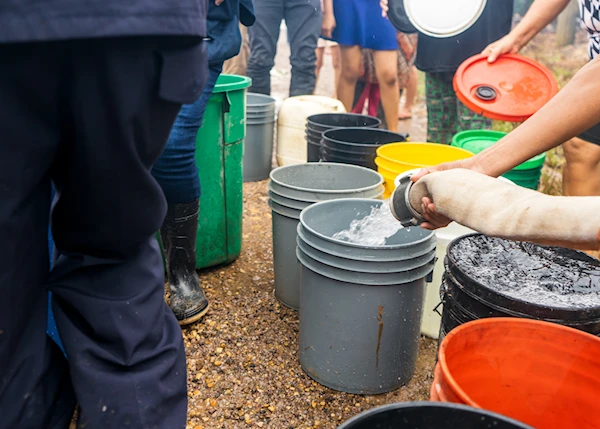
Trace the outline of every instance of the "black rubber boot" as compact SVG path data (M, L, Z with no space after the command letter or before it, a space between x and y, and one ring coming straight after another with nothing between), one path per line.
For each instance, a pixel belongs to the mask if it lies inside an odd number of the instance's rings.
M209 307L208 301L202 289L196 270L196 236L198 224L199 200L190 203L169 205L166 217L161 228L161 237L167 263L167 270L170 295L170 307L181 325L191 324L205 315Z

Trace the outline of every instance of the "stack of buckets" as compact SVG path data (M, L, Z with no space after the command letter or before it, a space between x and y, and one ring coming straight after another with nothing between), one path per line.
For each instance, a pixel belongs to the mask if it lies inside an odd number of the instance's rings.
M395 180L398 175L407 171L437 165L443 163L465 159L474 156L471 152L455 147L433 143L398 143L396 144L388 144L380 147L377 151L377 156L374 161L377 166L377 171L384 177L386 190L385 197L388 198L395 189Z
M275 297L286 306L298 310L300 296L300 267L296 255L296 232L302 210L317 202L335 199L352 197L357 198L380 199L383 193L383 180L379 174L369 169L356 166L330 163L308 163L280 167L272 171L270 175L271 180L268 187L269 205L272 211L273 254L275 289Z
M370 116L351 113L324 113L320 114L312 115L307 118L306 132L307 148L307 162L319 162L321 158L320 152L323 133L329 130L337 128L378 128L382 122L378 119Z
M302 211L298 228L297 255L302 265L300 298L299 359L302 367L312 379L330 388L356 394L379 394L399 388L410 380L414 372L418 350L423 302L426 282L434 267L436 242L434 232L419 228L401 229L381 244L357 244L334 237L337 232L345 230L357 219L361 219L370 214L372 209L387 203L366 199L339 199L315 204Z
M506 133L486 130L468 130L457 133L452 140L452 146L464 149L475 154L477 154L491 146L506 135ZM539 185L543 165L547 154L543 153L519 165L502 176L518 185L530 189L537 190Z

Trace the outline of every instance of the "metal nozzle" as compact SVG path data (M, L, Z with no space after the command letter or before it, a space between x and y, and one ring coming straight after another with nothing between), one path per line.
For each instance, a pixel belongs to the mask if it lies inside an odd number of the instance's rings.
M410 206L409 196L413 183L409 178L420 169L417 170L411 170L401 174L396 179L397 186L395 190L392 194L389 200L390 208L393 215L405 227L418 226L426 220Z

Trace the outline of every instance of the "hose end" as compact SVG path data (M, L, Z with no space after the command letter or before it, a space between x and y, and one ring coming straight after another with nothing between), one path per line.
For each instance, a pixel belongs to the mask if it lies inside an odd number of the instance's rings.
M413 170L402 173L395 179L396 187L389 200L390 208L392 215L405 227L418 226L426 220L421 215L412 208L409 201L409 193L414 183L409 178L419 170Z

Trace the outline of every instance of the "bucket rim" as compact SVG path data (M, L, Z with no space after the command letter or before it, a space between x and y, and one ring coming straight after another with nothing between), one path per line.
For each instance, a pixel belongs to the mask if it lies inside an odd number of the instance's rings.
M312 125L316 125L322 127L328 127L328 129L339 128L339 127L332 126L318 122L318 119L324 117L338 116L360 118L367 120L374 121L374 125L366 125L363 127L357 127L360 128L367 128L376 127L381 125L382 121L378 118L368 115L361 114L357 113L347 112L331 112L327 113L319 113L311 115L307 117L307 123Z
M240 90L244 90L251 85L252 81L249 77L236 75L232 74L221 74L217 80L212 93L220 93ZM220 84L219 80L223 81Z
M448 409L458 410L470 412L474 414L486 413L484 414L499 421L512 424L516 427L523 429L535 429L530 426L506 416L491 411L473 407L466 405L447 402L441 402L411 401L409 402L398 402L375 407L360 413L347 420L338 427L338 429L352 429L353 426L370 417L382 412L400 409L410 409L419 408L425 410Z
M482 409L459 385L457 381L451 373L446 360L446 349L454 337L461 335L464 331L491 324L502 324L506 325L508 324L535 327L536 326L545 330L551 330L567 332L572 335L580 336L579 338L598 343L600 346L600 338L594 335L580 330L555 323L532 319L508 317L493 317L474 320L460 325L453 329L445 336L440 345L438 355L438 363L441 367L444 378L450 385L461 401L476 408Z
M301 265L307 269L321 276L335 281L368 287L379 286L390 287L406 285L424 279L433 272L434 266L435 256L430 262L406 271L390 273L367 273L331 266L320 261L309 255L296 246L296 256ZM327 267L333 271L337 270L352 276L351 280L338 277L331 272L322 272L312 264L321 265ZM380 278L378 276L394 277L394 280L372 280ZM357 280L356 275L365 275L369 280ZM404 281L398 281L397 278L401 275L407 275L408 278ZM408 274L413 274L409 278Z
M404 135L377 128L357 127L338 127L329 129L323 132L322 138L338 144L358 147L373 148L378 148L390 144L399 144L407 141L408 134ZM355 130L366 131L373 131L381 134L385 134L397 136L404 140L400 140L386 143L375 143L371 144L361 143L345 142L328 136L334 133L342 131L351 131Z
M263 94L250 92L246 92L246 100L247 110L249 106L250 107L267 107L275 109L276 99L270 96ZM248 103L248 99L250 96L255 97L258 99L265 99L265 103L254 103L250 104Z
M410 145L413 147L419 147L424 148L429 147L436 147L432 145L435 145L439 147L450 148L455 151L463 153L468 156L467 158L473 157L475 155L473 153L461 148L443 144L430 142L404 142L400 143L391 143L380 146L377 150L377 156L387 161L395 164L399 164L398 160L390 157L383 152L390 150L401 145ZM425 164L401 163L407 165L414 165L418 167L426 167L431 165Z
M482 301L487 305L503 310L509 310L514 313L527 314L529 317L539 319L548 319L572 322L580 321L588 321L600 318L600 306L579 309L573 308L544 305L531 301L526 301L518 298L503 294L476 280L470 278L470 276L462 270L460 266L452 255L452 249L461 241L472 237L479 236L488 237L484 234L475 232L456 238L449 243L446 250L446 268L459 283L464 293L477 296L473 298ZM583 257L588 258L592 261L596 260L584 252L572 249L568 250L579 254ZM475 292L475 287L479 288L479 293ZM544 246L547 247L557 247L555 246ZM525 308L529 309L529 311L523 309Z
M385 250L400 249L424 243L434 237L435 237L435 231L423 230L430 232L426 236L418 240L403 244L390 245L368 246L336 239L325 235L315 230L305 223L306 215L311 213L310 212L328 204L334 204L342 202L362 202L380 205L386 203L381 200L361 198L343 198L325 201L324 201L313 204L302 211L300 215L300 223L311 233L325 240L339 245L363 249L376 249Z
M294 164L279 167L272 170L269 175L270 180L280 186L297 191L324 194L347 194L351 195L358 192L365 192L378 187L384 183L383 177L377 172L368 168L354 165L326 162L314 162L310 163ZM336 168L354 169L356 171L363 171L373 175L373 178L378 177L377 183L359 188L338 190L327 190L304 187L286 184L276 178L277 173L286 170L306 168L311 168L314 166L320 166Z

